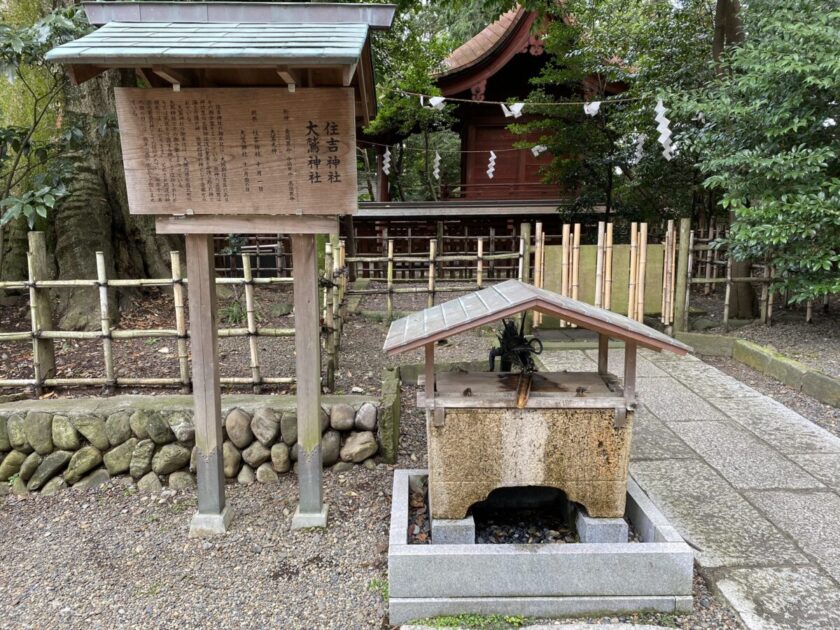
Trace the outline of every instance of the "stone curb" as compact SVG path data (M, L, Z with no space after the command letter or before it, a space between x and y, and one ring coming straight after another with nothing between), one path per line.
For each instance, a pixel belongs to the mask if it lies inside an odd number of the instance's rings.
M840 407L840 380L830 376L754 342L727 336L698 333L680 333L674 335L677 339L693 346L697 353L715 356L724 356L729 357L812 397L825 404L835 407Z

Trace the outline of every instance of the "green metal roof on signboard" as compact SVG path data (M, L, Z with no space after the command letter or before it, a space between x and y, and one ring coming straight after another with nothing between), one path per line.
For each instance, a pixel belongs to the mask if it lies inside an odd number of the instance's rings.
M358 62L368 35L368 24L330 23L245 23L111 22L86 36L53 49L46 56L47 60L66 64L123 65L159 65L188 66L193 64L234 65L350 65Z

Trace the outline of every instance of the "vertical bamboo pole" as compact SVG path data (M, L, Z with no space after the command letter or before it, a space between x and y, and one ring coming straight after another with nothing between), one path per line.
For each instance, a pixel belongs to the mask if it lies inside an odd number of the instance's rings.
M613 223L608 223L606 227L605 270L605 282L603 304L603 308L610 310L611 306L611 300L613 285L613 276L612 272L613 262Z
M339 242L339 270L341 274L340 279L340 299L339 306L338 329L337 344L340 349L341 343L341 336L346 318L346 293L348 280L347 275L344 271L346 266L346 245L344 239ZM338 354L337 352L336 369L338 369Z
M341 330L342 322L340 311L343 301L343 296L342 283L345 277L342 273L341 258L342 254L341 243L336 239L333 255L332 279L333 283L332 291L333 295L332 302L332 314L333 330L331 335L332 341L332 363L335 371L339 369L339 350L341 338Z
M182 393L190 393L190 373L187 340L187 329L184 298L184 288L180 255L177 250L170 252L171 274L173 285L173 298L175 313L175 320L177 335L177 349Z
M636 294L637 262L638 258L637 253L637 223L632 221L630 231L629 277L628 290L628 294L627 317L635 320Z
M706 244L708 248L705 255L705 277L708 281L711 277L713 265L713 251L711 246L713 239L713 227L711 223L708 232L708 239ZM712 283L708 282L704 286L704 295L710 295Z
M603 299L603 284L604 262L604 236L605 222L602 221L597 224L597 240L596 263L595 286L595 294L594 305L599 308L602 307Z
M543 229L542 222L538 221L535 226L535 233L534 244L535 248L534 265L534 286L538 288L541 287L543 269L541 264L542 250L542 241ZM531 314L533 326L539 326L541 322L541 315L538 311Z
M436 262L437 240L430 240L428 275L428 296L427 307L433 307L435 300L435 282Z
M520 242L524 245L520 259L520 278L522 282L529 283L531 282L530 260L531 256L531 223L522 223L520 226Z
M763 279L760 295L760 311L759 315L761 323L766 324L767 322L767 314L769 291L769 272L770 268L769 264L765 262L762 275Z
M667 308L667 285L669 276L668 271L669 244L670 232L668 228L666 228L665 235L662 245L663 245L663 257L662 290L660 305L660 322L664 325L666 324Z
M324 325L327 331L324 340L324 348L327 359L326 372L326 387L332 393L335 388L335 325L333 301L336 295L334 288L334 277L333 272L334 264L333 260L334 256L332 242L328 241L325 245L324 277L328 282L324 289L324 306L323 317Z
M581 224L577 223L574 224L573 243L572 257L571 274L571 284L572 298L577 300L579 296L579 281L580 269L579 271L580 255Z
M389 239L387 246L387 255L388 259L387 266L387 284L386 307L386 316L389 323L393 320L393 290L394 268L394 243L393 239Z
M494 271L495 273L495 262L492 258L495 252L495 240L496 236L494 227L489 227L489 253L491 257L488 267L488 278L495 278Z
M568 297L570 293L570 281L569 271L571 254L570 239L570 224L564 224L562 230L561 253L561 295ZM565 328L569 324L564 320L560 320L560 327Z
M767 313L767 325L772 327L772 319L774 306L775 296L775 292L772 286L772 281L776 272L772 266L770 268L770 280L768 300Z
M728 319L729 321L730 301L732 282L732 256L728 253L727 258L725 292L723 318L723 328L726 333L729 329Z
M813 300L808 300L806 303L806 310L805 321L810 324L813 323Z
M673 333L673 328L675 317L676 287L675 288L676 274L677 252L677 237L675 229L672 227L671 241L670 246L670 269L669 292L669 305L668 322L670 327L669 334Z
M257 327L255 307L253 275L250 255L246 254L242 254L242 262L244 285L246 304L246 324L247 324L252 385L254 393L260 393L261 378L259 360L259 355L257 337L258 332Z
M43 380L55 377L55 358L54 341L50 339L40 339L40 331L51 330L53 326L51 310L50 290L37 287L37 282L49 279L49 265L47 259L47 252L45 234L39 231L28 232L28 242L29 248L27 259L29 282L30 305L33 340L33 368L35 372L35 395L42 395L44 389Z
M104 252L96 252L97 280L99 288L100 314L100 319L103 349L103 354L106 376L106 391L110 393L116 385L115 381L110 323L107 276Z
M637 296L636 319L640 322L644 322L645 302L646 276L647 244L647 235L648 223L640 223L640 233L638 241L639 261L637 275Z
M476 279L476 283L479 290L483 288L483 249L484 238L479 237L477 241L477 256Z
M679 249L677 263L675 293L674 301L675 301L674 329L680 331L687 331L687 296L686 291L688 286L687 279L688 275L687 266L689 247L690 218L684 218L680 220L679 239Z
M691 287L693 274L694 240L694 232L692 229L689 233L688 256L686 268L687 276L685 290L685 311L684 315L685 321L685 330L688 330L689 321L690 305Z

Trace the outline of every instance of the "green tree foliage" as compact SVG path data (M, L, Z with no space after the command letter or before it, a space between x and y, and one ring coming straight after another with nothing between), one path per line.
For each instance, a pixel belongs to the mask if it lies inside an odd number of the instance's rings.
M705 118L702 130L690 137L708 188L720 194L720 206L734 212L736 220L731 229L729 245L738 259L769 260L781 276L780 284L801 301L830 292L840 292L840 135L837 124L840 120L840 58L837 54L837 43L840 39L840 8L831 8L819 0L802 0L782 5L764 0L750 3L742 16L746 38L743 44L724 53L724 70L696 98L688 101L686 111Z
M568 0L562 3L529 3L531 7L545 11L548 18L545 37L546 49L550 57L541 75L534 80L535 90L528 100L573 103L567 106L531 107L527 111L541 115L539 120L513 128L521 132L538 132L555 157L543 174L546 181L559 183L575 196L572 211L585 211L598 205L636 219L689 215L704 207L708 200L699 188L700 177L695 165L695 156L688 150L681 150L669 163L663 158L657 138L653 107L659 97L669 104L675 95L698 87L711 76L713 3L706 0L688 0L677 7L668 2L641 0ZM591 117L583 113L581 101L603 101L599 113ZM671 128L677 132L682 125L696 126L695 121L674 119Z
M45 63L44 54L53 47L81 36L89 28L80 9L71 8L55 11L31 25L0 24L0 75L7 84L5 93L17 93L21 98L17 101L9 99L7 106L8 112L1 110L3 125L0 129L0 226L19 217L25 217L31 228L39 216L46 217L59 198L67 194L67 183L72 174L72 164L66 157L69 152L78 149L84 133L69 121L61 121L61 106L67 82L63 68Z

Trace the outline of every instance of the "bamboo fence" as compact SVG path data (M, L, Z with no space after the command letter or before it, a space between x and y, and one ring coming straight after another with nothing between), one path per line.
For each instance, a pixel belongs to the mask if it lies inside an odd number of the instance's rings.
M38 269L37 260L46 258L44 251L32 250L32 246L45 247L43 238L30 238L27 280L0 282L0 290L28 290L31 326L28 331L0 332L0 343L29 341L33 343L32 378L0 379L0 387L30 387L40 394L45 388L58 387L102 386L108 394L121 387L176 386L186 392L192 389L187 341L188 335L184 287L188 281L183 275L180 253L176 251L170 253L171 275L167 278L137 279L108 278L105 258L103 252L96 252L96 279L55 280L43 279L43 271ZM218 337L247 337L250 362L250 376L222 377L221 384L228 386L252 386L257 392L262 385L286 385L294 383L293 377L267 377L262 374L257 339L261 337L294 337L294 328L259 327L255 304L255 287L292 283L292 277L255 278L252 273L250 254L242 254L243 277L216 278L216 285L244 286L246 307L244 327L219 328ZM116 288L139 288L144 287L171 287L173 294L175 327L171 329L116 329L111 319L112 290ZM112 341L143 338L175 339L176 343L179 375L175 377L122 377L116 375ZM97 289L99 299L99 330L79 331L57 330L43 324L52 320L51 314L43 312L50 306L49 290L86 287ZM98 377L56 377L54 363L54 340L100 340L105 373Z

